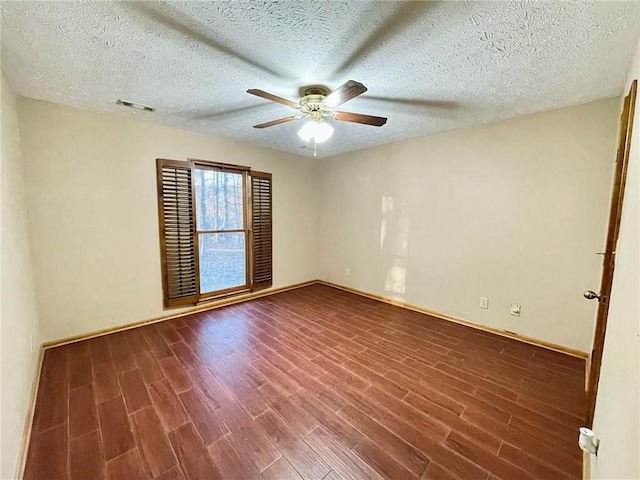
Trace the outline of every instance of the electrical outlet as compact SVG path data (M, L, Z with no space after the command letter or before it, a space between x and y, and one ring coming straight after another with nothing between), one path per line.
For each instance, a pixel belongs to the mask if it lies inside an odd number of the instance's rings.
M350 277L350 268L345 268L345 275L346 277Z
M486 297L480 297L480 308L484 309L488 309L488 298Z
M515 316L520 316L521 310L521 305L519 304L511 304L510 313L510 315Z

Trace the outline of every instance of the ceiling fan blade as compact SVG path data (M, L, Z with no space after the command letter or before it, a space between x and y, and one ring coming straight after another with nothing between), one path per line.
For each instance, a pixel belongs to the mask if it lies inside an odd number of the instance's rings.
M336 112L333 116L334 120L343 121L357 123L375 126L380 127L387 123L387 118L362 114L347 112Z
M275 120L256 125L254 125L254 128L258 128L260 129L265 128L284 123L299 119L301 117L297 116L292 116L288 117L282 118Z
M300 105L297 103L269 93L259 89L250 89L246 92L263 98L268 100L282 104L288 106L292 108L299 109Z
M349 80L326 97L323 102L326 107L330 108L334 108L358 96L367 91L367 88L361 83L351 80Z

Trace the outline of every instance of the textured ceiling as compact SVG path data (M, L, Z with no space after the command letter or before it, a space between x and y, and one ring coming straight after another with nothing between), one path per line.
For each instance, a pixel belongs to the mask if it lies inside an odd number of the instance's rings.
M257 88L298 101L301 87L320 83L334 89L350 78L365 84L370 90L339 109L390 118L382 128L333 121L336 132L330 140L318 146L318 156L322 157L456 128L587 102L620 94L626 71L639 35L639 2L540 2L240 1L210 2L2 2L2 69L15 90L23 96L138 118L175 127L234 137L254 144L305 155L313 153L296 135L302 122L293 122L259 130L251 125L295 114L295 110L244 93L249 88ZM113 104L119 98L156 107L156 113L139 112Z

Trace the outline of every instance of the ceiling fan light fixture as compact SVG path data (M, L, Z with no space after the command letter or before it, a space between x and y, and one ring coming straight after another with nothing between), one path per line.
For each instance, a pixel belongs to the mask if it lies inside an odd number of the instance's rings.
M259 89L248 89L247 93L263 98L267 100L285 105L299 111L300 115L285 117L252 126L258 129L270 127L306 117L307 121L298 132L299 137L305 142L314 141L314 156L316 156L316 145L329 139L334 133L334 127L325 121L324 117L340 122L348 122L379 127L383 126L388 118L349 112L335 111L334 108L358 96L367 91L366 86L354 80L350 80L329 94L326 88L318 86L307 87L304 91L304 95L298 103L269 93Z
M334 127L323 121L318 122L313 120L310 120L304 124L298 133L299 136L303 141L308 142L313 139L314 139L316 143L322 143L331 137L334 132Z
M334 132L334 128L326 122L322 122L317 124L315 134L315 139L316 143L322 143L328 139L332 136Z
M311 119L304 124L298 132L299 137L304 141L308 142L314 137L315 131L315 127L316 123Z

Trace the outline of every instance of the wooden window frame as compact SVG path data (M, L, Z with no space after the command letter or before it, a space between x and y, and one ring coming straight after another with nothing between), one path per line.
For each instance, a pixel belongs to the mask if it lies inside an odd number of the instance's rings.
M160 245L164 308L175 308L195 305L230 296L237 295L271 287L273 283L272 265L273 261L272 214L272 177L270 173L258 172L246 166L222 163L190 158L185 161L164 159L157 158L158 206ZM193 244L193 256L195 263L195 295L183 298L169 298L169 277L167 267L167 252L164 210L163 211L164 193L162 179L163 167L173 167L190 171L191 195L191 233ZM198 214L197 210L195 173L196 169L208 169L226 172L230 172L242 175L243 199L243 229L231 230L198 230L197 225ZM220 233L227 232L231 233L235 231L245 233L245 284L240 286L202 294L200 288L199 235L206 233ZM268 280L256 283L254 276L256 268L255 260L253 223L254 217L253 200L253 177L262 178L268 178L268 244L269 248L268 267ZM261 234L265 231L263 226Z
M215 162L208 162L201 160L195 160L189 159L193 172L199 169L226 172L242 175L243 229L221 230L198 230L197 224L198 216L196 196L196 181L192 181L194 209L193 220L193 228L194 242L197 261L196 303L202 303L234 294L246 293L251 291L250 250L250 241L251 231L249 225L248 197L247 182L249 167L222 164ZM199 245L199 236L206 233L244 233L245 237L245 284L241 285L203 294L200 290Z

